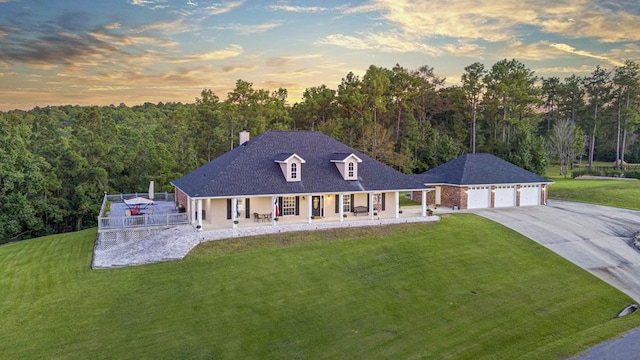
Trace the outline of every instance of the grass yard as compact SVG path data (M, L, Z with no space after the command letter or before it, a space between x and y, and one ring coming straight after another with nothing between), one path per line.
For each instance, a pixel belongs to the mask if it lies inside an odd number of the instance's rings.
M556 183L549 186L549 198L554 199L589 203L638 210L640 210L640 180L623 180L613 179L599 180L573 179L569 176L565 177L559 175L559 165L552 165L547 171L546 178ZM599 166L605 165L595 164Z
M403 225L286 234L213 242L198 246L185 260L113 270L89 270L95 230L34 239L0 247L0 311L3 329L0 333L0 359L400 359L413 358L446 359L562 359L640 324L639 315L612 320L613 316L631 300L627 296L532 241L497 224L470 214L445 215L440 223Z

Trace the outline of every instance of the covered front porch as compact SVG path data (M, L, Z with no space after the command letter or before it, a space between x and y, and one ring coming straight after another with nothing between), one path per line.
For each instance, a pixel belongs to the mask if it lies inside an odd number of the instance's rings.
M431 214L427 206L427 192L432 189L419 189L422 194L421 203L412 203L408 205L401 206L401 191L319 194L271 195L222 198L186 198L186 207L192 225L201 230L210 230L214 229L277 226L293 224L307 224L335 222L375 220L425 217Z

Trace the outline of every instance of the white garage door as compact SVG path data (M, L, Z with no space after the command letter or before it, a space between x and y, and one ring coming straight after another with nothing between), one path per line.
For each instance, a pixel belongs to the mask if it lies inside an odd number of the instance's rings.
M520 190L520 206L524 206L539 205L540 201L540 185L523 185Z
M497 209L497 207L511 207L515 206L516 202L516 186L508 186L502 185L504 186L496 186L495 195L495 200L494 205Z
M476 187L469 187L467 194L468 197L467 204L468 209L486 208L490 208L490 187L486 186L480 186Z

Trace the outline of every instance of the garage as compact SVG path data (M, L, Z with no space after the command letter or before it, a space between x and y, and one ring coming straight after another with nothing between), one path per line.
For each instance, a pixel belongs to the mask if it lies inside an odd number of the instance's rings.
M513 185L500 185L495 187L495 192L494 207L498 208L499 207L512 207L516 205L516 187Z
M493 155L484 153L463 154L464 155L427 171L421 174L422 180L426 186L435 188L435 198L433 194L428 200L445 207L457 207L471 209L502 208L508 207L546 205L547 187L552 182L534 173ZM438 188L442 187L442 192L438 195Z
M490 206L490 186L474 186L468 188L467 197L468 195L467 206L468 209L489 208Z
M540 185L523 185L520 190L520 206L530 206L539 205L540 195Z

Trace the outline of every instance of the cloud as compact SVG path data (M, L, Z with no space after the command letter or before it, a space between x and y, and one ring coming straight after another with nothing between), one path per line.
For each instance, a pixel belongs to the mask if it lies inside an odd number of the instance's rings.
M139 6L148 7L155 10L156 9L161 9L167 7L167 5L165 5L167 1L168 0L130 0L129 3L133 5Z
M449 43L441 46L442 51L449 54L455 56L483 58L482 54L485 49L485 47L479 45L468 40L459 40L454 43Z
M182 63L202 61L206 61L221 60L236 57L242 54L243 50L242 46L232 44L223 49L211 52L200 54L182 57L177 59L173 59L168 62L174 63Z
M289 64L292 62L300 60L315 59L322 57L320 54L306 54L308 55L287 56L275 57L267 59L266 65L270 67L281 67Z
M271 22L267 23L254 25L240 24L234 24L223 26L217 26L213 29L220 30L231 30L237 33L245 35L250 34L263 33L278 27L282 24L276 22Z
M355 50L375 50L384 52L397 53L418 52L430 55L437 55L441 54L441 50L421 42L412 36L406 34L395 32L388 32L384 33L374 33L358 34L358 36L354 36L342 34L332 34L318 41L317 44L322 45L333 45Z
M167 3L167 0L130 0L129 3L133 5L149 7L154 8L161 8L165 6L163 4Z
M242 4L246 1L243 0L239 1L233 1L225 2L208 6L205 9L209 15L220 15L228 12L242 5Z
M91 91L119 91L132 89L132 87L126 86L97 86L93 87L90 87L86 90Z
M143 25L132 29L131 31L135 33L142 33L156 31L169 34L174 34L183 33L191 30L184 24L183 19L180 18L172 21L165 21L152 23Z
M280 10L288 12L303 13L317 13L324 12L328 11L328 8L316 6L301 6L281 5L271 5L270 8L274 10Z
M234 73L240 71L248 71L256 69L258 67L255 65L236 63L237 64L226 65L222 67L222 71L225 73Z
M617 59L613 59L609 57L592 53L588 51L584 50L580 50L573 47L569 45L561 43L555 43L550 46L561 51L564 52L581 56L595 59L605 61L615 66L622 66L623 62Z
M540 41L533 43L525 43L521 41L511 41L506 43L503 51L504 57L511 58L516 58L520 60L528 60L541 61L553 59L566 55L566 53L558 49L547 41Z
M109 24L103 27L106 29L113 30L119 29L121 28L121 24L117 22Z
M345 9L344 14L357 14L374 12L379 13L381 17L401 31L427 37L441 36L462 39L479 39L490 42L514 41L529 34L524 28L531 26L543 32L573 37L591 37L603 42L634 41L640 40L640 33L629 24L640 23L640 16L630 11L627 6L614 7L608 2L596 2L588 0L562 1L546 1L542 4L537 0L432 0L428 1L400 0L372 0L366 4Z

